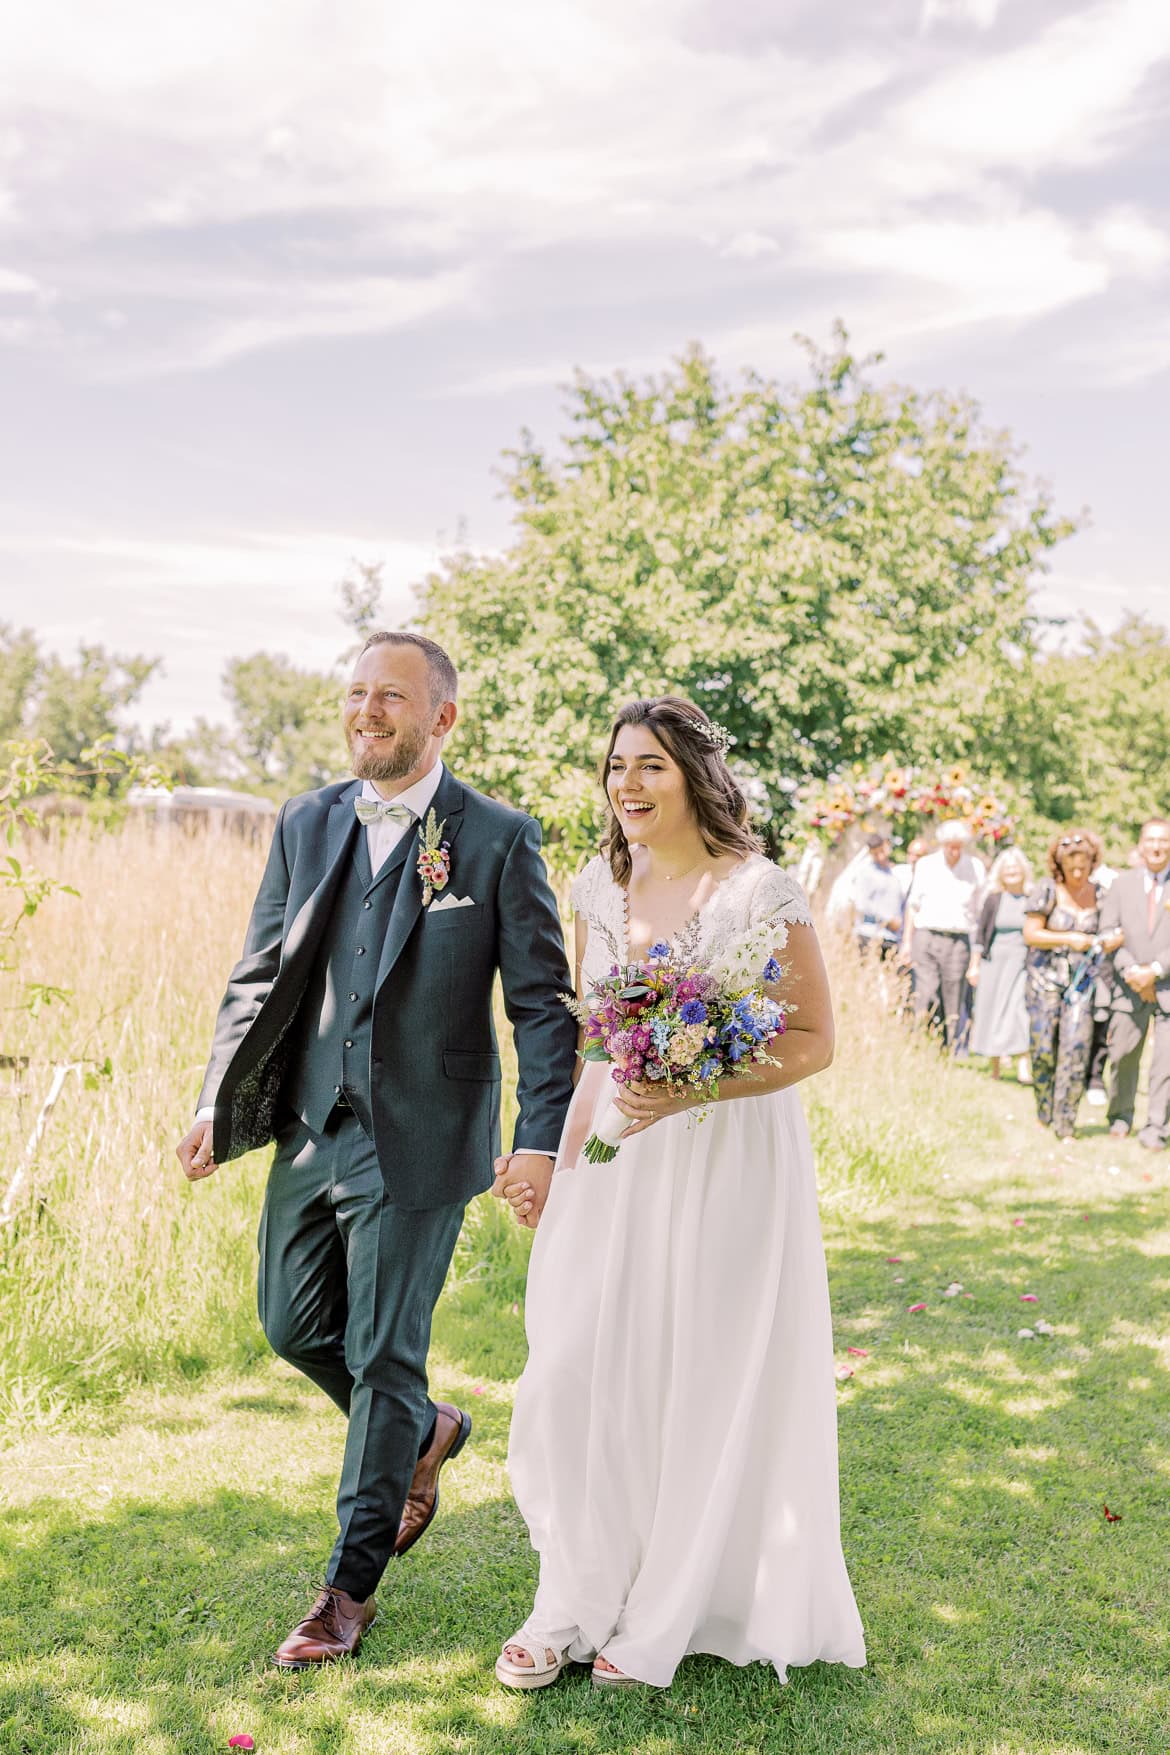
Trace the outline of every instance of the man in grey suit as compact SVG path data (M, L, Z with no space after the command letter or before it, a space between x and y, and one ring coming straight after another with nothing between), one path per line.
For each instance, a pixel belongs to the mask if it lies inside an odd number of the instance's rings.
M471 1420L456 1407L428 1399L426 1366L431 1320L469 1199L490 1186L499 1146L500 1065L492 1017L492 986L498 971L517 1047L519 1111L513 1153L554 1156L571 1095L577 1028L559 996L571 988L558 912L542 862L537 822L461 784L441 762L442 743L456 721L457 676L443 648L419 635L373 634L356 663L342 715L355 778L290 799L281 809L243 950L223 997L195 1124L177 1149L187 1177L199 1180L227 1160L276 1141L259 1235L259 1310L270 1344L327 1392L349 1419L337 1506L340 1529L320 1596L274 1654L279 1667L300 1669L354 1653L374 1616L374 1591L390 1559L412 1547L436 1513L440 1469L466 1442Z
M1152 818L1142 825L1138 847L1139 865L1115 878L1106 896L1100 918L1100 934L1104 938L1120 926L1125 941L1113 956L1118 979L1114 980L1108 1038L1113 1083L1108 1112L1111 1135L1124 1138L1133 1128L1139 1066L1147 1032L1153 1024L1154 1038L1150 1071L1147 1120L1139 1135L1139 1143L1151 1149L1163 1149L1170 1138L1170 829L1166 818Z

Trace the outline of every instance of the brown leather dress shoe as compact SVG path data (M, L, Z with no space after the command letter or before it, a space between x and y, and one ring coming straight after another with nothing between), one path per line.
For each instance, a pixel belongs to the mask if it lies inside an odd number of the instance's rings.
M337 1587L325 1586L307 1617L296 1626L274 1653L273 1662L279 1667L298 1670L332 1662L347 1656L355 1655L365 1632L377 1617L374 1597L362 1603Z
M459 1453L470 1435L472 1424L470 1416L451 1404L437 1403L434 1435L427 1449L419 1458L404 1506L394 1549L395 1556L401 1557L421 1538L436 1515L439 1501L439 1474L443 1465Z

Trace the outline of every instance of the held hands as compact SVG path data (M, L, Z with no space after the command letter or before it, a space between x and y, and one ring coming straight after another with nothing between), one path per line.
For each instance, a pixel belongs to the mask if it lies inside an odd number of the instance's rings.
M197 1181L215 1172L218 1167L213 1157L213 1125L210 1119L196 1123L175 1149L188 1180Z
M621 1137L627 1138L648 1128L659 1120L694 1107L707 1105L711 1100L700 1093L676 1093L650 1082L641 1081L621 1087L613 1102L620 1112L630 1118L632 1124Z
M966 979L968 983L972 988L976 988L979 980L980 966L980 959L973 958L969 964L966 974Z
M552 1178L554 1165L550 1157L529 1153L503 1155L494 1161L495 1181L491 1190L492 1196L507 1201L518 1224L525 1228L535 1229L545 1206Z
M1156 978L1152 969L1148 966L1134 964L1124 971L1124 979L1143 1001L1151 1002L1155 999Z
M1084 953L1090 950L1094 942L1093 936L1083 932L1071 931L1066 936L1067 947L1074 952Z

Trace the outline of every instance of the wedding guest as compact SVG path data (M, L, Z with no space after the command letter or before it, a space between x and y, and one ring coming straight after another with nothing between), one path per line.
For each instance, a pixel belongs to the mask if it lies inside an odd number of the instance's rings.
M908 897L913 881L914 873L921 858L931 851L930 844L924 837L915 836L906 847L904 861L895 864L893 868L899 880L904 899Z
M900 943L904 911L904 896L901 884L890 862L891 844L888 835L874 831L865 837L867 857L855 872L852 883L853 929L860 949L864 952L874 949L883 960L895 953Z
M1029 1023L1025 999L1024 893L1034 882L1031 865L1019 849L1009 848L997 856L988 875L988 891L984 899L966 977L974 993L970 1052L989 1057L991 1076L998 1080L1002 1060L1016 1058L1021 1082L1031 1082L1027 1059Z
M1115 973L1112 958L1104 958L1096 982L1093 1013L1093 1029L1087 1079L1086 1101L1091 1107L1102 1108L1107 1106L1106 1073L1108 1062L1108 1034L1115 981ZM1102 894L1108 891L1119 873L1115 868L1103 861L1091 873L1091 880Z
M1053 839L1047 854L1048 875L1025 898L1026 996L1030 1025L1031 1063L1038 1119L1060 1138L1073 1138L1078 1107L1085 1088L1092 1034L1095 975L1089 956L1098 942L1100 893L1089 876L1101 859L1102 841L1092 830L1071 829ZM1101 950L1115 949L1121 934L1100 944Z
M1112 956L1115 972L1109 1033L1113 1091L1108 1114L1111 1135L1124 1138L1133 1126L1138 1073L1145 1038L1152 1023L1154 1035L1146 1122L1139 1135L1139 1143L1151 1149L1163 1149L1170 1137L1170 861L1170 821L1154 817L1143 824L1138 845L1141 864L1119 875L1109 890L1102 912L1102 931L1124 931L1124 940Z
M849 933L853 930L854 912L852 897L854 884L863 867L869 862L869 848L864 843L851 856L831 885L825 905L824 917L826 925L843 933Z
M912 969L914 1012L919 1023L928 1023L936 1013L946 1045L955 1048L972 932L977 922L986 876L971 855L972 834L965 823L956 819L944 822L937 833L938 850L919 859L906 909L906 924L899 960Z

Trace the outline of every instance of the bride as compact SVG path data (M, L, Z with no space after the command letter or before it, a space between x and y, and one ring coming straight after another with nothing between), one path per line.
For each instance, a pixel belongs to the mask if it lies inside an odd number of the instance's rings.
M793 1010L758 1077L723 1080L715 1106L648 1085L627 1088L619 1100L630 1124L612 1163L589 1163L581 1147L615 1089L607 1064L583 1064L552 1174L537 1180L526 1157L498 1160L495 1192L508 1200L521 1223L536 1227L525 1307L529 1356L518 1390L508 1455L513 1489L541 1562L533 1612L499 1655L497 1679L519 1689L548 1686L570 1662L591 1662L596 1686L668 1685L686 1653L713 1653L739 1665L765 1659L780 1673L818 1659L864 1665L863 1634L840 1546L835 1404L829 1300L810 1143L794 1085L830 1063L834 1032L826 976L803 891L761 853L747 823L747 805L724 759L726 734L693 703L667 696L623 707L612 730L603 776L610 811L603 849L573 884L578 995L609 971L617 944L623 962L645 958L653 942L697 932L696 961L714 971L748 936L784 968L773 994Z

